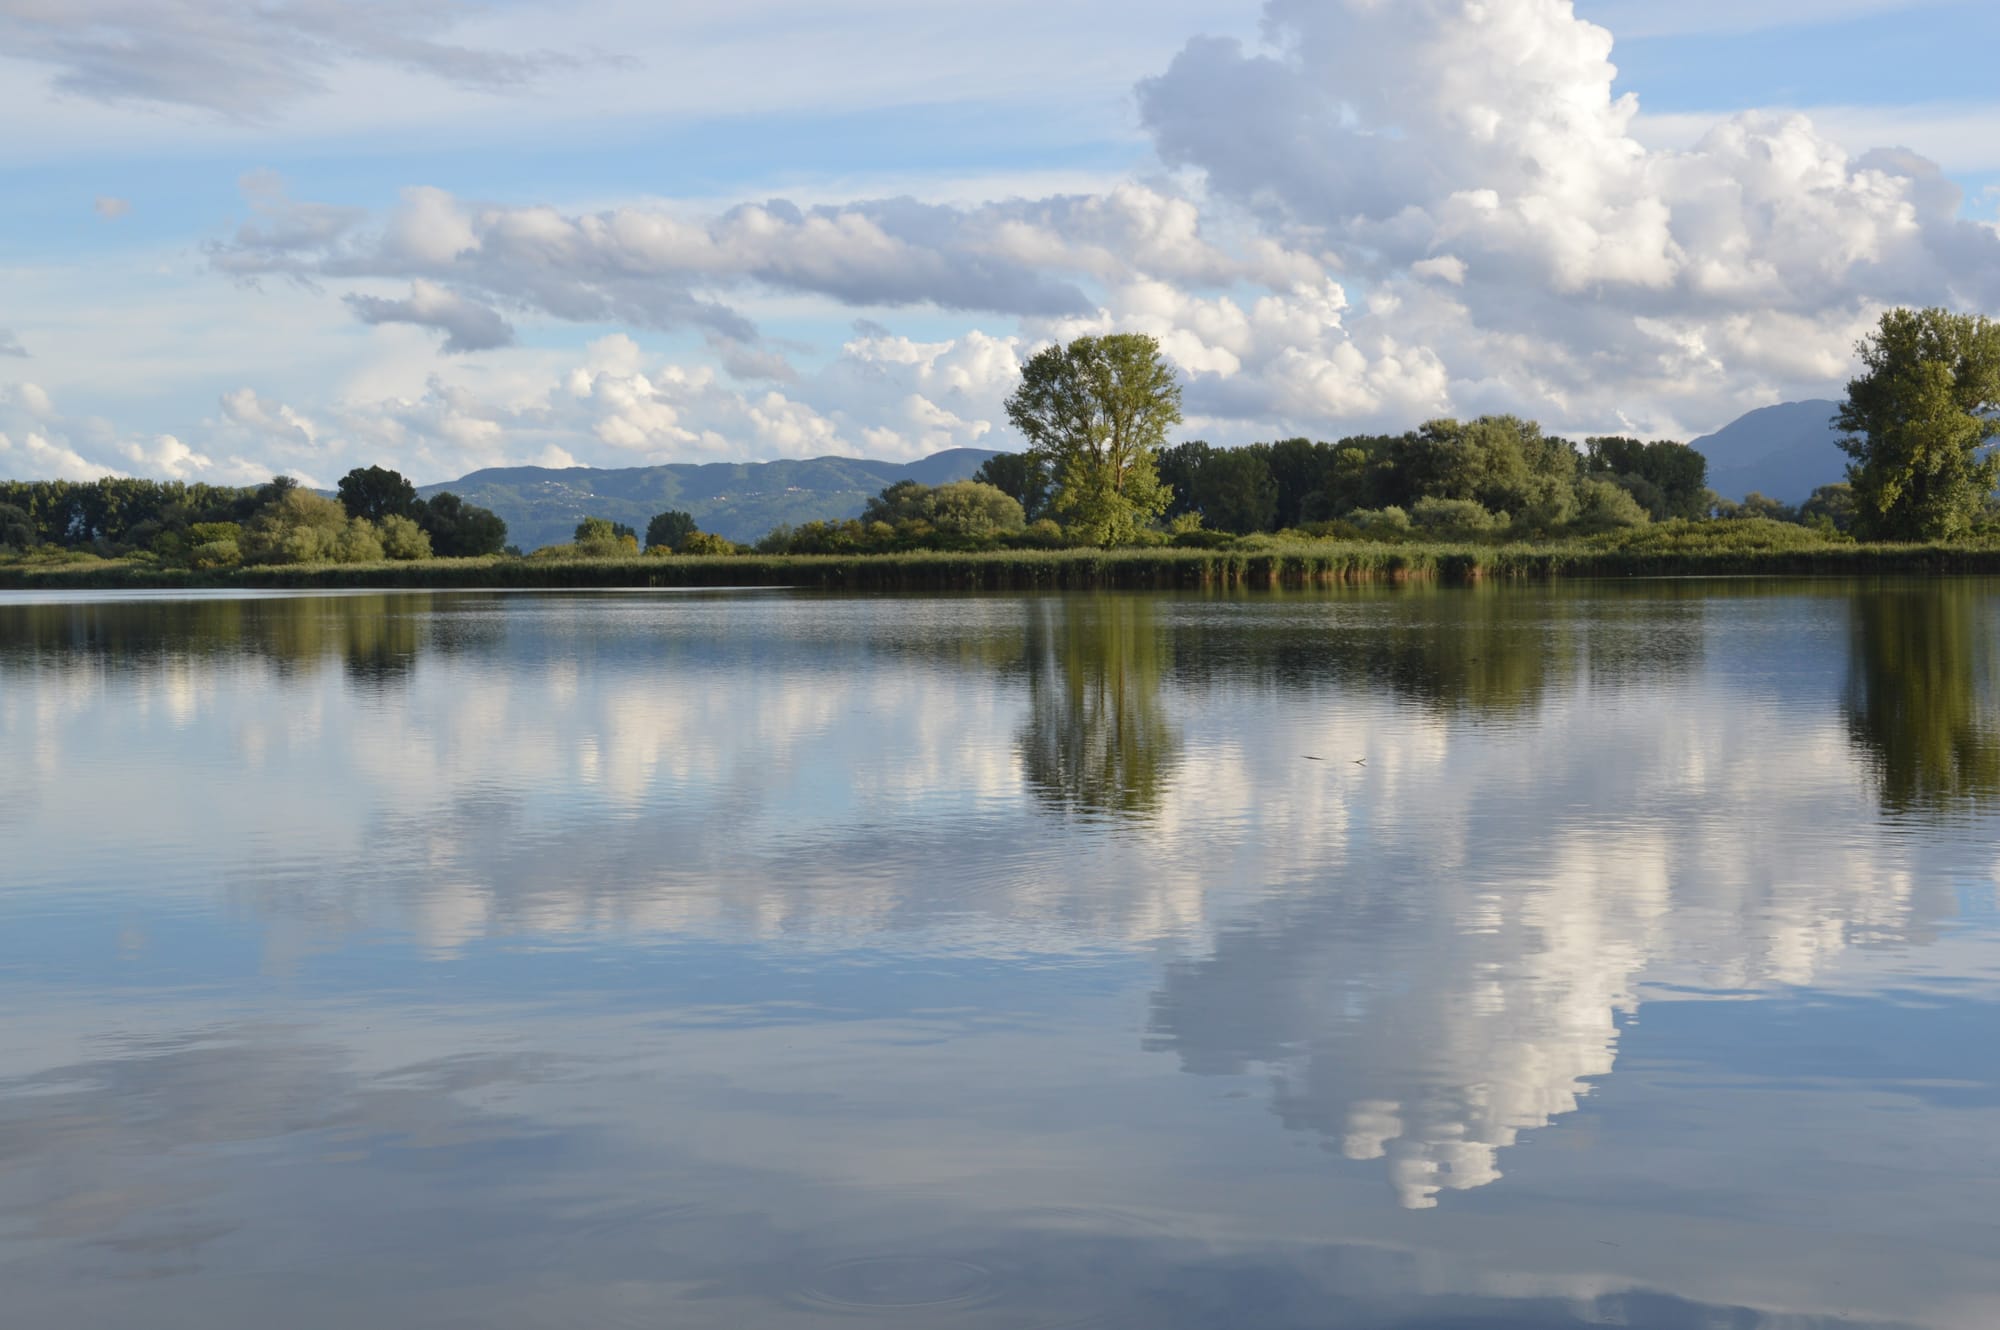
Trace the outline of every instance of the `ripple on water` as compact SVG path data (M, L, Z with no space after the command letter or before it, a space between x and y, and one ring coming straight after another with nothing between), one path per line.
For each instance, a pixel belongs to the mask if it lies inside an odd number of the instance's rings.
M838 1309L874 1311L958 1308L985 1304L995 1297L998 1281L991 1269L961 1258L917 1254L864 1257L835 1262L815 1269L800 1283L799 1294L811 1303Z

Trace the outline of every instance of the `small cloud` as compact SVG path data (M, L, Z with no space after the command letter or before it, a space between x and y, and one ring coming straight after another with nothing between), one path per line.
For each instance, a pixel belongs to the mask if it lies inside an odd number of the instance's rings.
M30 354L11 331L0 328L0 356L6 356L20 358L27 358Z
M402 300L351 294L344 299L362 321L371 324L404 323L436 329L447 334L442 349L447 353L461 353L505 347L514 343L514 329L495 309L422 279L414 279L409 297Z
M886 339L893 335L891 329L876 321L865 318L857 318L851 322L851 329L856 336L865 339Z
M128 215L132 209L131 200L110 196L99 196L94 200L93 209L100 218L107 221L115 221Z

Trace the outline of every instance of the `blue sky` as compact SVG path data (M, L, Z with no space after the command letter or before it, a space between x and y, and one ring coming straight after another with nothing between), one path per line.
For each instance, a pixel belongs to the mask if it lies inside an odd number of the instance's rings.
M1967 4L1502 0L1130 2L1026 0L1003 11L898 0L503 3L190 0L0 0L0 116L29 129L0 146L9 221L0 246L0 474L132 472L240 482L281 469L323 482L356 464L384 461L429 482L502 461L606 465L839 453L913 457L948 445L1011 446L1000 407L1019 362L1039 341L1114 328L1153 332L1189 376L1190 431L1219 441L1403 427L1432 415L1516 410L1568 431L1689 437L1774 400L1839 392L1853 340L1887 304L1923 302L1989 310L2000 297L2000 104L1983 89L2000 13Z

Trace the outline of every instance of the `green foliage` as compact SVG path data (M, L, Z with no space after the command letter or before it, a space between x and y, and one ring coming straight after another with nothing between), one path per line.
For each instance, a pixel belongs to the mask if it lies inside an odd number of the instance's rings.
M575 557L600 558L616 557L627 552L637 553L636 533L630 528L602 517L586 517L576 526L573 542Z
M1206 524L1216 529L1242 534L1268 530L1276 523L1278 512L1278 487L1263 449L1237 449L1214 451L1202 464L1196 481L1202 500L1201 513Z
M668 510L653 517L647 526L645 541L648 550L663 549L678 552L688 538L697 533L698 527L692 515L681 510Z
M1615 547L1629 552L1737 554L1805 550L1824 547L1824 537L1806 527L1765 518L1746 518L1727 521L1701 521L1671 520L1612 535Z
M1817 487L1799 511L1799 517L1805 524L1842 533L1852 530L1855 516L1855 503L1851 485L1845 482Z
M1577 483L1577 510L1573 520L1576 527L1588 533L1643 527L1651 521L1650 513L1625 489L1611 480L1596 478L1584 478Z
M1426 497L1417 501L1409 510L1408 517L1413 526L1427 535L1440 536L1460 536L1484 533L1492 530L1499 522L1495 515L1473 500Z
M1380 509L1370 510L1356 510L1347 514L1347 521L1360 531L1377 538L1395 538L1409 533L1413 527L1409 515L1402 507L1392 505Z
M380 544L385 557L395 560L431 559L433 552L430 537L412 517L392 514L382 519L379 524Z
M1000 453L986 460L970 479L992 486L1012 498L1021 506L1025 519L1036 520L1043 516L1048 506L1050 491L1050 480L1046 465L1040 460L1026 453Z
M1052 474L1056 486L1051 509L1089 542L1106 547L1127 541L1164 511L1171 496L1158 477L1154 461L1169 428L1181 421L1179 381L1153 338L1135 333L1084 338L1040 351L1024 366L1022 382L1005 405L1010 420L1030 442L1029 455Z
M1793 507L1755 491L1750 491L1739 504L1722 499L1715 503L1716 516L1723 520L1760 519L1779 522L1797 521L1798 513Z
M1679 442L1646 442L1624 437L1595 437L1585 440L1584 465L1591 475L1614 478L1646 507L1655 521L1673 518L1696 519L1708 513L1707 460L1701 453Z
M228 487L108 477L95 481L0 481L0 543L18 549L52 546L111 554L152 547L165 532L181 533L192 522L242 520L261 500L261 492Z
M860 519L864 524L880 522L891 526L928 520L931 488L913 480L902 480L888 486L877 495L868 500Z
M430 539L435 556L451 558L483 557L501 553L506 543L507 525L499 516L485 508L467 503L457 495L447 491L416 501L414 517Z
M352 469L337 484L337 497L348 516L377 523L390 516L414 517L417 498L414 485L397 472L378 466Z
M721 536L697 530L689 534L682 543L678 552L686 555L706 556L735 555L739 548L732 542Z
M1985 448L2000 430L2000 324L1985 317L1933 309L1896 309L1884 314L1875 332L1857 347L1864 371L1851 382L1835 423L1848 435L1841 444L1853 460L1848 470L1855 508L1853 525L1857 535L1876 540L1949 540L1969 532L2000 479L2000 453Z
M929 492L928 519L937 531L949 538L960 540L983 540L1022 530L1026 524L1023 504L997 487L974 480L949 483Z
M1566 441L1545 436L1538 425L1510 416L1490 416L1464 423L1449 419L1435 420L1398 440L1389 453L1403 504L1427 497L1476 501L1489 511L1515 513L1536 530L1560 527L1573 516L1578 459L1573 447Z
M934 488L907 479L891 485L869 501L861 519L838 523L810 522L794 528L777 528L756 547L766 553L823 554L869 553L924 548L964 549L986 547L1022 535L1025 524L1020 503L996 487L979 481L960 481Z
M25 509L9 504L0 504L0 546L15 550L25 550L36 544L36 531L32 517Z

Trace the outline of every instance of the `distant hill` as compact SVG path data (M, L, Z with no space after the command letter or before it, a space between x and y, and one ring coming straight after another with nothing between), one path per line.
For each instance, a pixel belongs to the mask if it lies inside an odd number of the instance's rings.
M446 490L497 513L507 522L510 542L525 550L569 541L582 517L599 516L632 526L642 534L653 515L673 508L691 513L700 527L738 541L754 541L778 525L858 517L868 499L896 481L910 478L932 486L969 478L994 451L956 448L911 463L836 457L756 463L673 464L621 469L517 467L483 469L451 482L419 487L422 497Z
M1709 461L1709 487L1727 499L1739 501L1751 490L1793 505L1805 501L1817 487L1842 481L1850 458L1840 449L1832 422L1840 404L1829 400L1812 400L1773 406L1753 411L1717 432L1690 442Z

